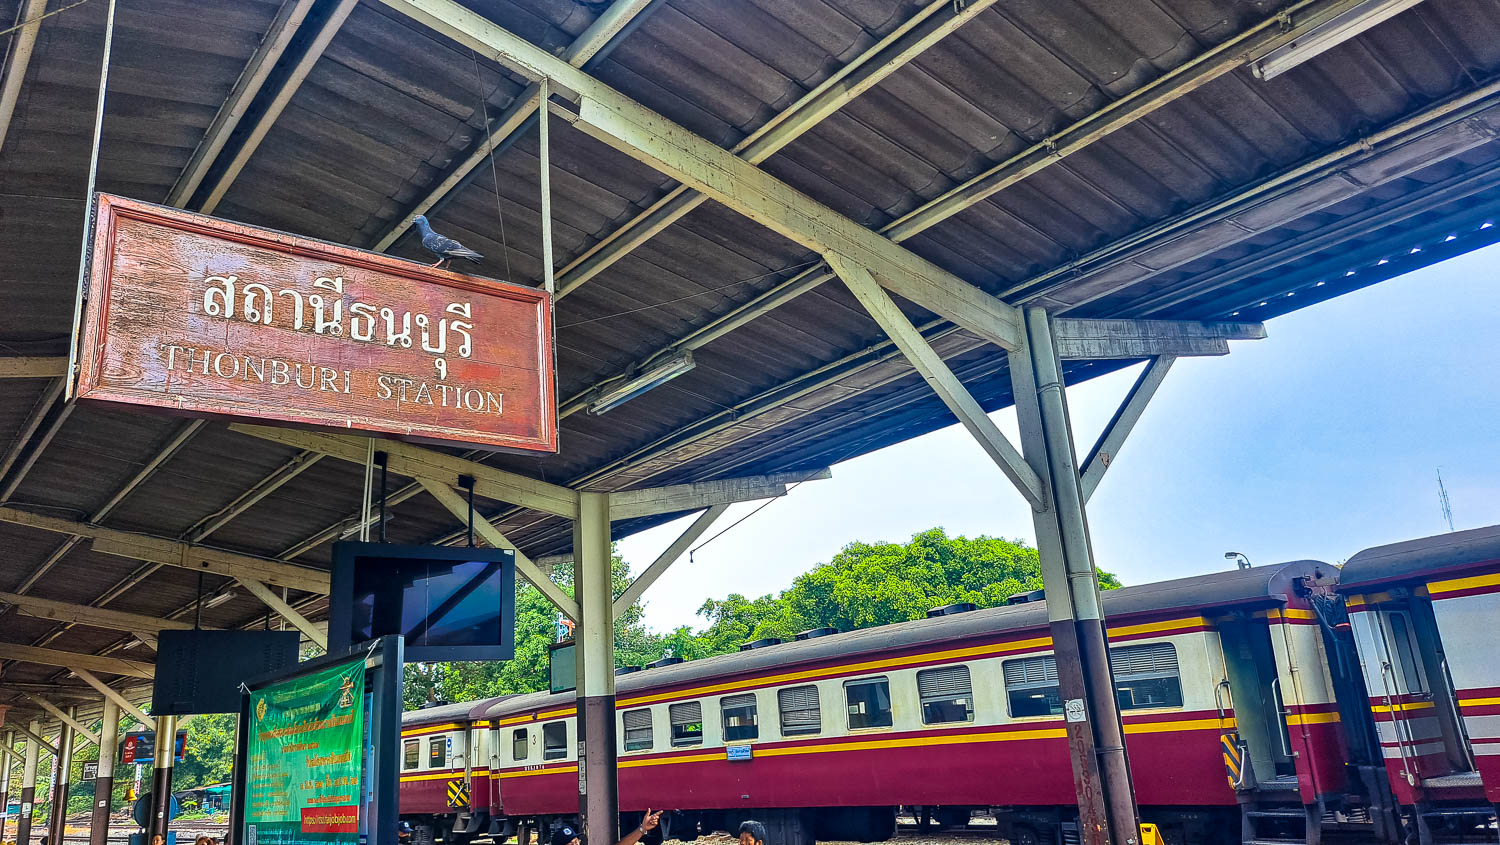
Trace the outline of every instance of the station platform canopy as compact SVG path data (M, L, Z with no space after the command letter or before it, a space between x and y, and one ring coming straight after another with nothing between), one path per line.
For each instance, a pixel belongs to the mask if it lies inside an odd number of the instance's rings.
M117 5L97 167L97 190L428 262L408 223L415 213L487 257L477 274L540 286L544 276L536 85L488 37L516 39L747 162L770 179L745 195L704 197L646 155L602 140L565 86L549 90L560 452L544 456L422 447L568 488L612 491L773 474L781 486L835 463L951 424L955 417L814 249L757 210L767 197L834 227L859 227L1011 306L1042 305L1056 317L1254 324L1497 240L1500 228L1500 1L1426 0L1285 69L1258 60L1341 15L1373 5L1352 0L753 0L461 0L132 0ZM191 625L203 577L205 626L254 627L267 619L267 601L225 573L261 560L274 596L311 621L322 619L331 542L358 530L365 468L355 459L235 431L225 424L64 403L108 0L63 4L36 23L37 2L2 0L0 20L14 23L0 97L0 390L0 635L2 646L105 657L96 674L123 689L143 688L151 659L151 631L130 631L132 615ZM900 295L898 306L986 411L1013 403L1006 354L982 335ZM393 466L387 535L392 542L454 542L464 533L447 508ZM481 494L478 510L533 561L571 551L569 519ZM0 669L0 702L32 710L28 693L96 695L61 667L15 657ZM1063 358L1073 384L1148 356L1091 353L1086 330ZM607 409L610 389L672 361L685 372ZM617 537L673 517L657 512L614 522ZM52 611L47 603L117 612Z

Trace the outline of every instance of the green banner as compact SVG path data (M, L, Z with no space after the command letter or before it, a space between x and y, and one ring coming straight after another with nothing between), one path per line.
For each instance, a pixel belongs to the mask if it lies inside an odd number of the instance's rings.
M251 694L245 817L245 845L301 845L305 843L357 843L359 838L364 756L365 662L356 661L266 687Z

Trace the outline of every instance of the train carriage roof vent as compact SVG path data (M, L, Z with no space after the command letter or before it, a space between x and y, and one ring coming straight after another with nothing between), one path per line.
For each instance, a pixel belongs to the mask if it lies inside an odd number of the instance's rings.
M838 633L838 629L833 627L825 626L802 631L796 634L794 638L797 641L813 639Z
M1045 599L1044 590L1038 589L1026 592L1014 594L1007 599L1006 605L1014 605L1042 601Z
M977 605L971 602L958 602L930 609L926 614L928 618L951 615L970 612L978 609Z
M619 667L615 670L615 675L617 676L629 674L641 671L643 667L639 666L630 665Z
M739 649L741 651L747 651L766 647L780 644L784 641L775 637L768 637L759 639L742 644Z
M667 656L649 664L647 668L661 668L667 666L683 663L684 658Z

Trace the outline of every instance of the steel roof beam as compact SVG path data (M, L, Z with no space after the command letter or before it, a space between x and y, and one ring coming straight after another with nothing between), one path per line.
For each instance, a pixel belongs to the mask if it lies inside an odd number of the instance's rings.
M67 356L58 356L54 357L0 357L0 379L23 378L60 378L66 375L69 360Z
M96 745L99 743L99 735L84 724L49 701L39 695L31 693L23 693L27 698L71 728L90 742Z
M1041 479L1004 435L927 341L865 268L836 253L825 253L825 260L908 360L918 371L1004 474L1035 510L1045 509L1046 496Z
M166 204L183 208L196 192L211 167L268 79L272 71L305 21L316 0L292 0L283 4L256 50L236 81L188 162L167 195Z
M577 112L559 108L557 113L581 131L650 166L809 249L821 252L835 249L870 269L885 287L1009 350L1018 346L1020 335L1019 312L928 260L901 247L718 146L650 110L567 63L451 0L381 0L384 4L469 47L495 56L497 60L535 82L545 78L559 88L559 93L576 101Z
M207 572L230 578L241 575L292 589L327 595L329 588L329 576L327 572L269 559L175 541L165 538L108 528L87 523L33 513L8 506L0 506L0 521L60 533L76 535L92 539L94 551L165 565Z
M938 42L993 4L994 0L976 0L960 7L949 0L935 0L794 103L739 142L729 150L752 164L761 163ZM706 196L681 184L642 213L619 227L560 271L558 297L566 296L706 201Z
M8 479L0 493L0 502L10 499L43 451L61 429L75 406L71 403L57 404L67 382L65 378L56 380L44 393L4 457L0 462L0 479ZM35 446L28 452L25 447L36 438Z
M522 552L488 520L476 513L474 517L474 531L487 543L496 548L514 551L516 569L561 611L575 621L580 621L580 611L576 600L570 596ZM459 520L467 523L470 514L468 502L446 483L429 479L419 479L419 483Z
M410 228L412 216L425 214L467 181L471 173L490 157L510 144L514 138L529 127L542 100L542 85L532 81L485 130L471 153L378 239L372 249L379 252L387 250ZM580 68L602 50L656 0L615 0L587 29L574 40L562 55L563 61Z
M379 440L376 449L387 453L389 472L411 478L426 478L455 483L459 475L474 475L476 493L487 498L503 501L569 518L577 517L577 493L567 488L501 470L459 457L393 440ZM317 451L343 460L364 465L369 452L368 437L317 433L237 423L230 426L233 431L290 446Z
M359 0L339 0L338 4L324 22L304 53L274 95L224 169L214 180L198 210L205 214L212 214L280 115L293 97L353 9ZM282 44L280 50L284 51L286 44Z
M58 751L56 746L39 733L34 733L23 725L18 721L6 723L5 730L14 730L29 740L38 744L42 749L55 756Z
M124 711L135 718L143 725L152 725L155 721L139 707L127 699L125 695L118 690L106 684L90 671L84 668L74 668L74 673L88 684L121 707Z
M40 29L42 16L45 11L47 0L26 0L18 15L21 29L10 46L10 53L6 63L3 87L0 87L0 147L2 147L15 111L19 96Z
M784 473L707 481L651 488L629 490L611 493L609 507L610 521L617 521L655 515L677 513L720 505L785 496L789 486L808 481L829 479L832 475L830 469L822 468L810 472Z
M612 603L612 614L616 620L637 601L645 591L674 563L687 551L689 546L705 533L728 508L728 504L717 504L703 510L690 526L671 543L645 570L640 573Z
M1301 163L1245 188L1103 246L1067 264L1015 286L1015 290L1034 288L1066 278L1073 283L1135 258L1167 237L1182 237L1200 227L1219 224L1236 214L1272 199L1294 199L1292 192L1338 172L1354 158L1366 159L1373 153L1363 142L1354 142L1309 162ZM763 413L780 408L802 396L892 358L890 341L884 340L771 387L726 409L682 426L622 458L568 481L576 485L594 483ZM1390 151L1407 142L1421 143L1435 129L1454 126L1460 133L1445 155L1453 155L1494 135L1483 116L1500 94L1500 83L1492 83L1452 99L1432 105L1388 128L1395 134L1379 133ZM765 301L795 281L783 284L699 330L690 338L737 320L740 325L780 303ZM923 333L950 333L956 328L939 319L920 326ZM597 385L580 392L559 406L565 410L596 389ZM1430 147L1421 148L1428 161L1433 161ZM821 283L822 277L810 273L812 283ZM668 347L645 361L676 348ZM760 308L746 317L745 309Z
M31 617L135 634L140 631L179 630L193 629L192 624L144 615L47 599L11 592L0 592L0 604L13 606L20 614Z
M258 580L244 576L236 576L235 580L284 619L290 623L318 647L326 652L328 647L326 630L321 630L295 609L284 599Z
M1269 43L1285 43L1361 0L1304 0L1287 11L1294 14L1289 28L1272 37L1268 29L1282 26L1279 18L1269 19L1200 56L1180 68L1086 116L1050 137L1034 144L979 177L941 195L920 208L881 229L882 233L898 242L927 229L955 213L959 204L967 207L1062 158L1051 151L1062 139L1070 155L1184 96L1207 82L1239 68L1251 53ZM652 353L625 370L631 372L652 361L686 350L695 350L835 277L823 266L805 270L736 307L670 345ZM592 385L560 403L560 416L565 417L587 406L589 395L622 377L617 375ZM571 265L560 273L561 293L569 290ZM1080 262L1069 262L1068 270Z
M223 508L199 521L181 536L185 542L198 543L234 519L320 461L325 455L305 449L279 467Z
M1098 485L1175 361L1172 355L1164 355L1152 359L1136 381L1099 437L1079 470L1079 493L1085 504L1089 501Z
M0 643L0 658L36 664L66 668L72 670L84 670L147 679L154 678L154 668L148 663L17 644Z
M1060 358L1078 360L1135 359L1168 355L1178 357L1228 355L1228 340L1262 340L1267 336L1263 324L1251 322L1236 323L1160 320L1056 318L1053 322L1053 342Z

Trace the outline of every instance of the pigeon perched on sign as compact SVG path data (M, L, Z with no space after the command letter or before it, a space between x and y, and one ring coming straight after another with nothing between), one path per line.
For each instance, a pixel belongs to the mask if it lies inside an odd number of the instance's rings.
M443 268L452 259L461 258L480 263L483 258L482 254L463 246L456 240L434 232L425 216L419 215L412 219L421 234L421 245L440 259L431 266Z

